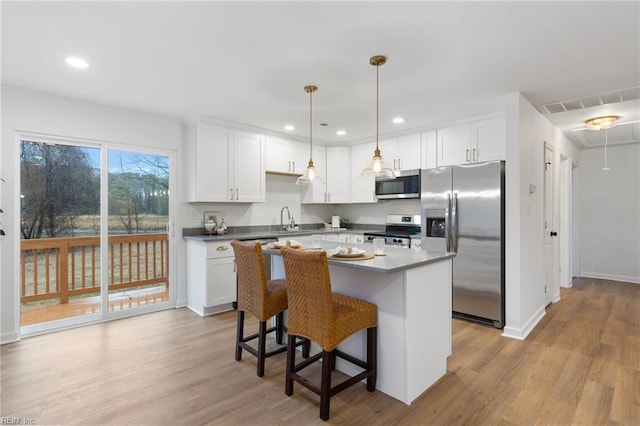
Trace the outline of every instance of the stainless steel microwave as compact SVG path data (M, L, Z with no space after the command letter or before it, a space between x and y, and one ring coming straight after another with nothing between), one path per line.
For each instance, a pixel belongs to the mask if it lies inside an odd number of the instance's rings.
M418 168L413 170L405 170L397 172L395 178L375 178L375 194L377 199L397 199L420 198L421 171Z

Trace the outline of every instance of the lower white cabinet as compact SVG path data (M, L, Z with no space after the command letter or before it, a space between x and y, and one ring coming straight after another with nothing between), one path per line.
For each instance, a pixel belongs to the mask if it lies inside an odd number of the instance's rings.
M187 306L193 311L203 316L225 311L232 310L237 298L236 267L233 250L229 241L223 242L209 242L188 240L186 244L187 272Z

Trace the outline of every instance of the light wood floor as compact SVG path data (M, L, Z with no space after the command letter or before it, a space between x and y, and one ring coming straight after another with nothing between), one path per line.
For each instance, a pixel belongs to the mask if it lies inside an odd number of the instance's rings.
M232 359L236 312L201 318L186 309L180 308L31 338L1 347L1 415L32 419L37 424L140 424L159 425L242 424L320 424L318 398L297 384L292 397L284 395L284 353L268 359L265 378L255 376L255 359L247 354L239 364ZM332 398L330 424L418 425L527 425L531 424L554 425L640 425L640 285L579 278L571 289L562 289L560 302L547 307L547 315L525 341L502 338L499 330L454 319L453 353L445 376L409 406L379 392L369 393L359 384Z

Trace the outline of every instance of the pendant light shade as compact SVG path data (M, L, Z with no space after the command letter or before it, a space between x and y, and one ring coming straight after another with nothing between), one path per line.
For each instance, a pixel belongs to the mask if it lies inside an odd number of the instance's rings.
M376 145L373 156L368 166L361 173L361 177L375 177L392 179L396 177L392 169L386 166L382 157L379 147L379 67L386 63L386 57L381 55L377 55L370 58L370 64L376 67Z
M317 172L313 162L312 155L313 151L312 138L313 129L312 120L312 94L317 90L317 86L312 85L304 86L304 90L309 93L310 105L309 109L310 113L310 121L309 130L310 134L309 141L310 158L309 159L308 166L303 175L298 178L295 185L306 186L310 186L314 184L314 182L321 181L321 178Z
M590 119L586 121L587 129L591 131L605 130L604 160L604 164L601 170L605 171L609 171L608 162L607 152L608 144L608 129L615 127L616 124L620 116L612 115L607 116L603 116Z

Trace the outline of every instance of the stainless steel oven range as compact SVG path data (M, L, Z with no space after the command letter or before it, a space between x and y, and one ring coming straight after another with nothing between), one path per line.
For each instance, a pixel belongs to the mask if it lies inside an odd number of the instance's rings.
M393 214L391 215L386 215L386 226L384 231L378 232L364 233L365 242L369 242L378 237L385 238L386 245L397 246L407 248L411 248L411 236L420 236L421 230L421 215L401 215Z

